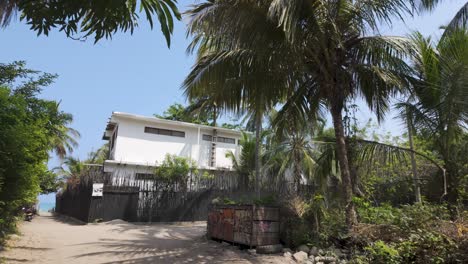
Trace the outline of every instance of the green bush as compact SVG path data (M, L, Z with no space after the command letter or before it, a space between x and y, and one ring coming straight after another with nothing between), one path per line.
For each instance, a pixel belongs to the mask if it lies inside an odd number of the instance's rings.
M371 245L364 248L364 250L366 250L368 260L372 263L377 263L396 264L401 263L401 257L398 251L393 245L389 245L384 242L380 240L378 241L377 241Z
M429 232L425 230L418 229L414 232L412 232L408 240L403 241L397 246L403 259L404 263L449 263L456 262L453 257L457 249L456 244L450 239L441 234L433 232Z
M367 224L361 233L357 232L358 241L367 243L367 246L362 246L363 255L354 256L353 263L452 263L466 263L466 253L463 253L462 243L454 236L450 237L443 233L444 228L444 224L449 226L454 223L448 221L449 215L445 205L419 204L411 205L407 205L397 208L391 206L387 204L377 207L373 207L362 200L356 199L361 221ZM378 236L379 240L371 241ZM389 236L393 231L394 235Z

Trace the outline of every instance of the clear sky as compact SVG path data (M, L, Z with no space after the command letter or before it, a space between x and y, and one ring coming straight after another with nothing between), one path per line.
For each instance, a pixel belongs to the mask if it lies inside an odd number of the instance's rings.
M73 114L75 120L72 126L81 133L80 146L73 154L83 159L89 151L97 149L104 143L101 139L107 120L113 111L119 111L145 115L162 112L172 103L185 101L180 88L181 83L193 64L193 57L186 55L185 50L189 41L185 37L185 26L183 22L176 23L172 44L169 50L157 26L152 32L143 20L140 28L135 30L134 35L119 33L111 40L103 40L94 46L92 38L85 43L66 38L61 32L53 32L48 36L37 36L23 22L13 21L10 26L0 32L0 62L6 63L18 60L25 60L30 68L58 74L59 78L52 86L43 92L43 97L60 101L63 110ZM412 19L408 19L405 23L395 23L392 28L384 28L381 33L395 35L404 35L416 29L427 35L440 36L439 27L447 23L467 0L446 0L434 12ZM395 135L401 134L401 129L396 121L390 115L383 125L383 130L388 131ZM358 114L361 120L365 121L373 116L363 106ZM184 9L194 0L179 0L179 8ZM57 166L56 159L50 166Z

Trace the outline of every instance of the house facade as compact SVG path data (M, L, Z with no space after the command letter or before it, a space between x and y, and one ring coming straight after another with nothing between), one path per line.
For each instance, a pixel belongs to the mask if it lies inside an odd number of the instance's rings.
M104 171L106 172L139 178L151 173L164 160L166 155L169 154L188 158L194 161L199 169L214 170L232 170L232 162L225 154L231 150L238 158L240 151L239 141L241 137L241 132L233 130L190 123L174 121L119 112L113 112L106 127L103 138L109 141L110 154L104 165Z

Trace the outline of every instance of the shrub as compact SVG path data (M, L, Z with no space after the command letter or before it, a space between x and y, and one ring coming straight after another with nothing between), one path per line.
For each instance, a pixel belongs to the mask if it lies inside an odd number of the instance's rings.
M450 239L441 234L420 230L422 229L418 229L414 232L412 232L408 240L403 241L398 245L398 249L400 250L404 263L450 263L455 262L453 257L457 249L456 244Z
M384 242L380 240L364 248L366 251L368 260L372 263L379 263L394 264L401 263L401 257L398 251L393 245L389 245Z

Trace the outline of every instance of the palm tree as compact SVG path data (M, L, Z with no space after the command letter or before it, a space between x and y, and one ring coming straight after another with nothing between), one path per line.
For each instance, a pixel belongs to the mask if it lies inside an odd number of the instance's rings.
M415 150L413 142L413 138L415 130L414 123L414 117L412 113L412 109L417 106L413 105L414 96L410 96L405 102L401 102L396 104L396 108L400 110L400 119L404 120L405 125L407 130L408 140L409 146L412 151L416 151ZM415 155L413 152L410 155L411 161L412 173L414 189L415 197L415 201L418 203L422 202L420 186L417 174L417 169Z
M217 119L219 118L221 109L217 106L215 97L212 96L205 95L197 98L192 98L190 103L184 110L187 115L197 118L203 117L207 119L211 119L212 121L210 125L216 128L217 124Z
M199 57L187 83L192 84L203 83L212 85L225 94L229 102L251 102L268 94L268 100L262 100L269 106L282 101L285 96L296 102L288 105L301 105L305 102L310 105L326 107L332 115L337 147L337 153L343 184L346 207L346 216L348 227L352 226L358 221L352 199L353 193L345 131L342 113L346 103L360 96L367 102L371 110L375 111L379 120L383 118L385 112L388 108L390 96L400 91L400 87L408 86L409 80L407 73L412 71L405 62L405 56L411 48L411 43L407 38L375 35L381 22L390 23L392 18L400 16L413 10L412 2L397 0L359 1L304 1L300 0L240 1L212 0L194 6L188 13L191 19L189 26L189 34L193 35L194 41L189 49L199 48ZM248 93L256 90L256 94ZM310 108L314 111L318 108Z
M103 164L109 157L110 156L109 143L107 142L97 150L96 151L92 151L88 154L89 158L85 161L90 164Z
M468 0L457 12L456 14L448 24L444 27L445 29L444 36L451 32L453 30L454 30L468 26ZM424 0L419 3L420 4L419 8L422 12L423 11L427 10L432 11L440 2L444 2L441 0Z
M234 170L237 172L241 179L240 184L241 188L248 189L249 185L250 179L255 169L255 156L256 140L249 134L242 132L242 136L240 140L241 153L238 158L231 150L226 153L227 158L231 159L233 166Z
M458 187L460 175L460 165L457 161L459 150L458 145L462 142L462 137L466 132L466 126L468 119L468 109L466 105L468 98L468 32L466 28L452 29L435 44L430 38L425 38L419 33L413 34L413 39L419 49L412 61L417 72L418 82L412 87L412 91L416 99L416 104L399 104L410 111L412 122L421 135L433 140L447 172L448 201L454 217L456 213L454 209L458 199Z
M183 86L185 93L189 99L196 98L208 94L214 97L218 107L226 111L230 111L240 115L249 112L255 121L255 137L256 141L255 154L255 169L256 181L255 188L259 193L260 183L261 155L260 151L263 117L271 109L284 97L289 80L286 76L278 73L283 71L280 64L276 64L276 60L280 57L294 64L294 60L290 53L279 54L274 45L266 49L262 46L254 49L240 42L236 46L234 38L231 43L226 38L225 33L232 34L225 31L225 22L235 24L229 24L231 29L245 29L237 32L243 34L246 41L253 36L253 31L258 32L256 28L262 28L266 34L256 35L254 39L258 40L265 36L271 42L271 35L277 35L280 40L281 31L267 19L267 6L259 2L255 4L263 7L263 9L249 9L247 5L240 14L244 18L255 19L255 28L249 28L252 24L239 22L242 20L232 20L224 21L222 15L224 11L230 12L230 16L234 16L234 9L230 8L229 1L210 1L195 6L187 12L190 19L188 34L193 36L193 40L188 49L189 52L194 52L197 48L197 60L191 72L184 82ZM221 12L211 12L219 9ZM260 17L258 11L262 12ZM280 41L276 44L282 45Z
M93 34L97 43L102 37L111 38L115 32L120 31L133 33L134 29L138 26L139 13L143 11L150 26L153 27L153 19L157 17L168 46L170 46L170 39L174 26L174 18L180 21L181 17L176 5L177 0L143 0L139 1L135 0L117 1L89 1L79 0L71 2L67 0L44 1L24 0L2 0L0 3L0 26L4 27L8 25L12 17L21 12L21 19L26 21L32 30L36 31L40 34L48 35L50 29L57 28L65 33L69 37L74 38L76 34L82 33L84 38ZM139 11L136 10L138 3L140 6Z
M79 183L80 179L87 171L88 167L80 159L71 157L72 156L65 156L61 165L61 166L54 168L53 171L62 179L66 181L67 185L69 185L73 186L78 183Z
M71 114L65 113L59 110L59 103L52 102L55 106L51 108L54 113L50 115L52 120L50 123L50 136L49 134L50 142L50 147L61 160L67 155L73 152L73 149L78 146L77 138L78 140L81 134L77 131L69 126L73 121L73 117Z
M311 140L313 136L314 129L311 128L311 122L304 122L304 120L297 115L286 115L283 113L278 113L273 118L272 126L274 131L274 142L267 156L270 156L268 160L274 167L279 160L280 164L278 174L280 175L284 174L288 170L292 170L293 180L296 191L299 192L302 178L311 179L316 165L315 158L315 152L313 148Z

